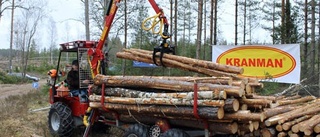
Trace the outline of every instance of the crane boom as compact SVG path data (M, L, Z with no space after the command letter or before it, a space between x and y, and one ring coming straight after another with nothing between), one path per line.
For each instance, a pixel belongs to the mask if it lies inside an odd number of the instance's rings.
M118 9L118 6L121 0L110 0L108 5L107 10L105 17L104 28L101 35L98 43L96 48L92 48L89 50L88 51L88 55L92 57L91 60L91 67L93 74L93 76L96 76L98 73L99 75L99 70L98 65L99 67L99 62L104 59L104 55L102 51L105 41L108 36L109 32L115 16ZM158 7L158 6L154 0L148 0L152 7L158 15L159 14L160 14L159 18L163 21L164 26L164 30L163 35L167 37L163 38L165 44L162 43L159 47L166 46L163 48L165 48L169 47L166 45L168 45L165 40L166 39L170 37L167 31L168 31L168 27L169 25L168 21L165 16L162 9ZM166 50L164 51L154 48L156 49L155 52L159 52L161 51L161 54L163 54L163 52L169 52ZM160 60L162 56L162 55L161 55Z

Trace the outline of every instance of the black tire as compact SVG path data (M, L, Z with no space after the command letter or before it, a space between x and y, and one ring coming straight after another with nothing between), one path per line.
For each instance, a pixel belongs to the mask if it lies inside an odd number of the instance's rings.
M72 113L71 109L66 105L61 102L56 102L51 106L48 117L48 123L50 132L53 136L66 137L70 137L72 134L75 127L74 128Z
M150 136L148 134L148 128L146 126L139 124L135 124L133 125L132 125L126 129L124 134L123 137L146 137Z
M161 135L160 137L189 137L191 136L184 131L179 129L170 129L168 130Z

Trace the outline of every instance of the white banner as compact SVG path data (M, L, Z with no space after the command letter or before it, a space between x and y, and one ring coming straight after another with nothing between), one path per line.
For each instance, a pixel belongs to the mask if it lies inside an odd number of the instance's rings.
M256 78L273 82L288 83L300 83L300 44L283 44L281 45L267 45L233 46L225 45L213 46L213 50L212 61L221 64L225 64L234 66L238 66L244 68L244 73L239 76Z

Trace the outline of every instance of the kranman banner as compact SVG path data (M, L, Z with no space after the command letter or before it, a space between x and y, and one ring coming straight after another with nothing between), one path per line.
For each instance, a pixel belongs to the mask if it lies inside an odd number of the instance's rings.
M299 44L284 44L282 45L261 45L239 46L223 46L221 45L217 46L213 46L213 50L212 61L217 63L235 66L238 66L244 68L244 73L239 76L257 78L266 81L276 82L283 83L293 83L297 84L300 83L300 48Z

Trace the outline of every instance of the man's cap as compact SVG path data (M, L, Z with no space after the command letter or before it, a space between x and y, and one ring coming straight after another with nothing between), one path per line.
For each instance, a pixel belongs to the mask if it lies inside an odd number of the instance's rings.
M72 63L72 65L74 65L78 66L78 60L73 60Z

